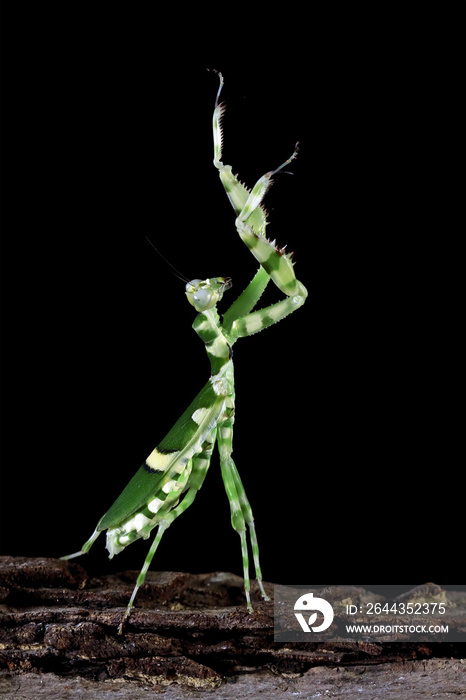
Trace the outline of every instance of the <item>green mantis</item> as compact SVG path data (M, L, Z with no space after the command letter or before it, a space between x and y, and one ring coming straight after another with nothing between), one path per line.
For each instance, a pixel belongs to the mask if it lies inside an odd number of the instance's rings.
M216 306L232 284L229 278L194 279L186 284L186 297L197 312L193 327L205 345L211 368L210 378L170 431L149 456L114 503L99 521L94 532L79 551L62 558L70 559L88 552L100 533L106 531L107 548L111 558L139 538L148 539L153 529L158 528L138 578L119 629L120 635L133 606L138 589L143 583L154 555L166 530L192 503L206 476L215 444L218 445L222 478L230 505L232 526L240 535L245 594L248 610L252 612L250 593L249 562L247 531L249 535L258 586L264 599L268 599L262 583L258 544L252 511L232 455L235 397L232 347L239 338L247 337L276 323L303 305L308 291L296 278L291 256L265 237L266 215L261 204L274 175L296 157L297 149L282 165L260 178L251 191L245 188L232 173L231 166L222 164L222 117L225 107L218 103L224 79L218 73L220 81L213 117L214 163L219 172L220 179L235 212L237 232L260 265L254 278L223 315L221 322ZM286 297L280 301L261 310L253 310L271 279Z

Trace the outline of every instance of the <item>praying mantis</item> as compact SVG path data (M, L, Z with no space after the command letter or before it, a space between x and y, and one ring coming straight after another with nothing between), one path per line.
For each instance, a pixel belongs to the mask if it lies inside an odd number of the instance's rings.
M224 83L222 75L218 73L220 83L216 97L213 118L214 163L223 186L236 215L236 231L261 266L252 280L224 314L221 321L216 307L231 285L231 278L219 277L187 281L185 291L188 301L198 313L192 327L204 343L210 363L211 377L165 437L151 453L110 508L99 521L93 533L78 552L62 557L68 560L87 553L100 534L106 530L106 546L111 558L139 538L147 539L156 526L157 531L138 577L118 631L122 635L124 624L130 615L138 589L144 582L147 572L165 531L193 502L206 477L214 447L217 442L222 479L230 506L232 526L240 537L246 603L249 612L253 612L250 593L249 563L247 531L249 535L257 582L263 598L269 600L263 586L258 544L252 511L232 455L235 396L232 347L238 339L252 335L276 323L302 306L307 298L307 290L295 276L292 256L265 236L267 221L262 202L274 175L296 158L298 149L280 166L262 176L250 192L232 173L232 167L222 163L222 118L226 107L218 102ZM263 309L253 310L271 279L284 295L284 299Z

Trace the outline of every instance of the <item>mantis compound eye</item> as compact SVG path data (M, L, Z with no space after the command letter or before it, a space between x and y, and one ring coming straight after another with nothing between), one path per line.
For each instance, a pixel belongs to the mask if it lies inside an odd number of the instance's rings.
M209 289L198 289L193 295L193 304L198 311L206 310L214 306L217 300L217 294L215 294L213 290Z
M230 278L217 277L204 280L194 279L186 285L186 295L189 301L197 311L201 312L212 308L221 300L224 291L231 287L231 282Z
M213 289L208 280L204 281L196 279L189 282L186 286L186 295L189 301L197 311L201 312L213 307L218 302L218 295L217 291Z

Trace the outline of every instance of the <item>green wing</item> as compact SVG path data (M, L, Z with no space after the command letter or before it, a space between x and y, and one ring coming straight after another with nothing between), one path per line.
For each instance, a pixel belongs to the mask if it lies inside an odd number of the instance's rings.
M97 531L118 527L148 504L165 484L180 473L191 458L200 452L203 444L221 416L224 406L225 398L215 393L210 379L162 441L152 452L105 515L101 519L97 526Z

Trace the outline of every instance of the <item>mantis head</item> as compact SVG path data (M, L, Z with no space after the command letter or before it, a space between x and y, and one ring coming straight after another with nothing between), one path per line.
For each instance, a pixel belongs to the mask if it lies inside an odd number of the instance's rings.
M216 278L209 278L205 280L194 279L186 284L186 295L190 304L199 312L205 311L214 307L222 298L224 291L230 288L232 283L230 278L218 277Z

